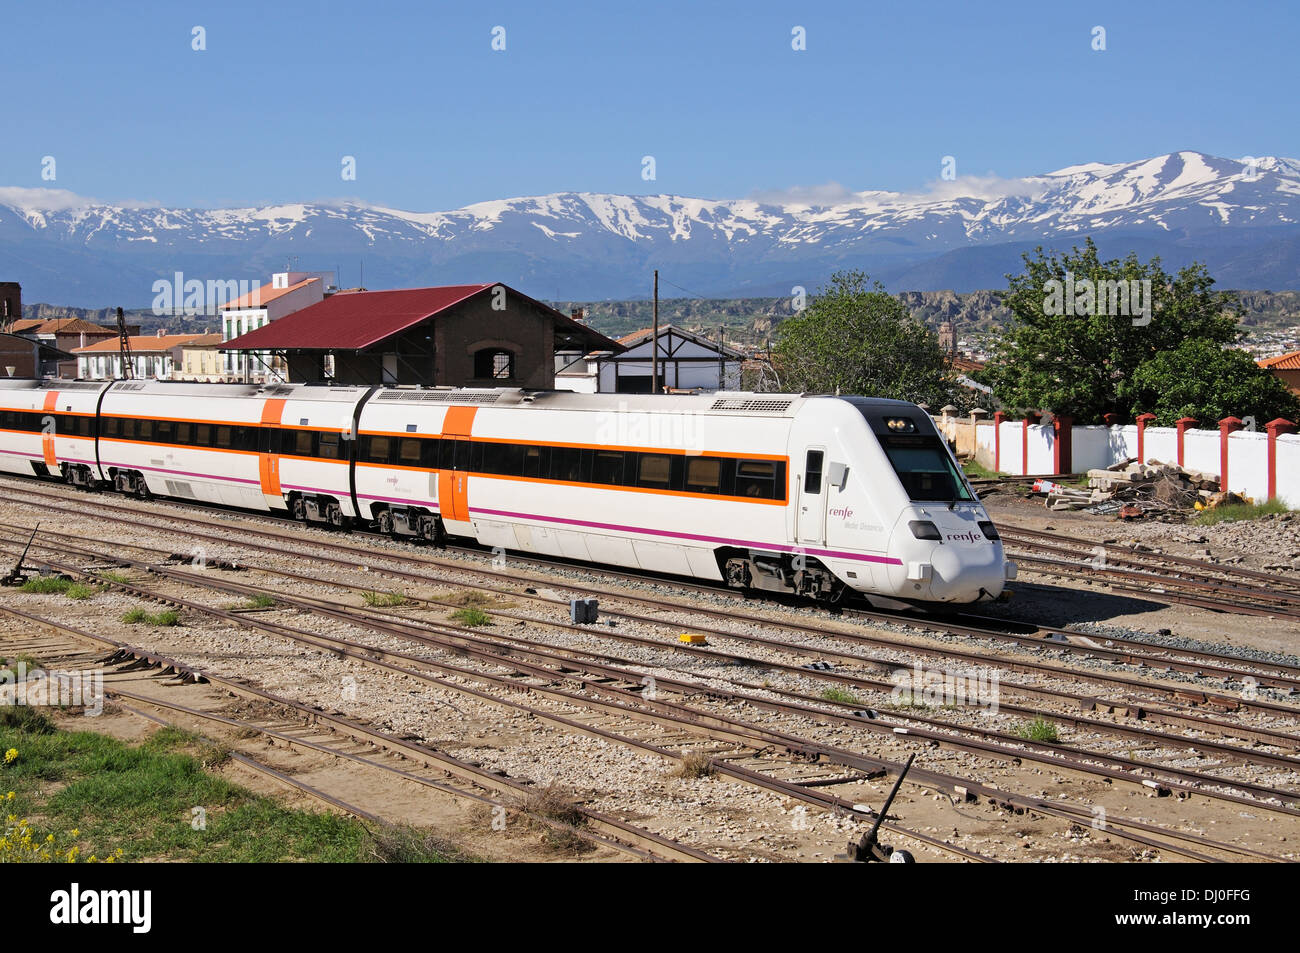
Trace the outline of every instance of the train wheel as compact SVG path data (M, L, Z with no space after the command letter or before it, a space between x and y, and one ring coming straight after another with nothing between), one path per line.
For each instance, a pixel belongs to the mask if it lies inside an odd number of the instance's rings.
M305 504L301 497L294 497L291 506L291 511L293 519L303 522L307 520Z
M378 532L388 535L392 535L394 530L394 524L392 514L387 509L378 514L377 525Z

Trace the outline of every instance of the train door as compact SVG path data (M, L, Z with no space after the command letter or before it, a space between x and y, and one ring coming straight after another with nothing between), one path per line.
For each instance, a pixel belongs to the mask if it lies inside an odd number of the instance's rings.
M439 474L438 499L443 520L465 521L469 520L467 496L467 475L469 454L471 445L469 440L443 438L441 450L441 466Z
M824 447L808 447L802 461L796 457L792 462L795 466L802 466L802 472L797 475L795 482L798 498L796 502L796 542L801 545L825 545L825 537L827 496L824 477L826 455Z

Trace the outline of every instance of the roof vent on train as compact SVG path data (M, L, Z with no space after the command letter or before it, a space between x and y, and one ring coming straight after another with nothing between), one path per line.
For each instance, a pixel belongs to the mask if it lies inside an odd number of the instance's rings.
M96 391L104 388L104 382L87 381L83 382L58 380L41 382L41 389L64 391Z
M461 392L446 390L413 391L385 391L376 396L376 400L382 401L389 400L395 401L488 404L496 403L502 395L498 392Z
M124 391L135 391L142 390L147 386L148 382L144 381L119 381L114 384L112 389L119 392Z
M281 384L268 387L263 392L263 396L273 397L290 395L296 393L298 388L292 385Z
M761 413L782 413L788 410L794 401L787 399L719 398L711 405L710 410L725 410Z

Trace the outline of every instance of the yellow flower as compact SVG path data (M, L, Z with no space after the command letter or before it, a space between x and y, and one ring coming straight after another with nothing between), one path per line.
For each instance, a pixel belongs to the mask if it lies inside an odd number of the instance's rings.
M79 836L79 829L74 827L71 831L71 836L75 837Z
M4 755L4 763L9 764L16 760L18 756L18 750L14 748L9 748Z

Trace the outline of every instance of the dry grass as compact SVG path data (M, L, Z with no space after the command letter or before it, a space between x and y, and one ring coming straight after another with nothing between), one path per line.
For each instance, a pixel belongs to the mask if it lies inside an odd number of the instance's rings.
M545 844L558 852L574 854L588 852L595 848L580 832L585 828L586 820L573 793L553 782L545 786L533 789L522 800L521 809L529 815L531 825L540 830ZM559 828L538 822L535 818L542 818L564 826Z
M675 772L676 777L695 779L714 776L715 770L711 756L707 751L694 750L684 753Z

